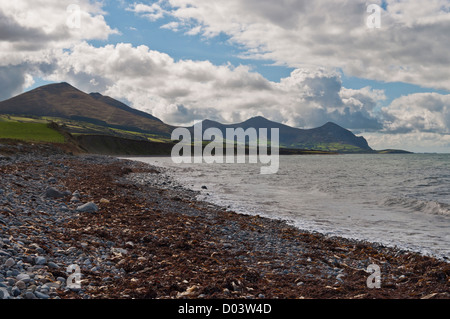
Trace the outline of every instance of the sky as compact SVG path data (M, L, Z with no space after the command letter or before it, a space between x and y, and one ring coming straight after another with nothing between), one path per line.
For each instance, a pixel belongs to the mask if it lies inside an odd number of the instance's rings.
M367 1L305 0L144 0L138 1L102 0L16 0L0 2L0 101L49 83L67 82L86 92L99 92L125 102L133 107L150 113L169 124L185 126L206 118L226 123L238 123L256 115L299 128L317 127L331 121L365 137L374 149L398 148L418 152L450 153L450 34L450 0L371 0Z

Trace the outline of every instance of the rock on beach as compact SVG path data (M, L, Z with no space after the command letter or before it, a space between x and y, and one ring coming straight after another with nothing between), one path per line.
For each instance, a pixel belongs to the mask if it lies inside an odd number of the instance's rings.
M62 198L66 196L65 193L60 191L53 187L48 187L45 192L45 196L48 198Z
M79 212L93 213L98 211L99 210L98 206L94 203L92 202L88 202L90 203L87 203L78 207L77 207L76 211Z

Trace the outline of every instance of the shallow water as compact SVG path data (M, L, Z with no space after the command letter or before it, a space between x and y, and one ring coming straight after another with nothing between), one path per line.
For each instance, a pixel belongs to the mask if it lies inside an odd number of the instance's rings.
M185 186L203 192L199 199L225 206L240 213L255 214L267 217L287 220L302 229L333 235L377 242L440 257L450 257L450 155L432 155L425 154L403 155L390 155L295 156L280 156L280 171L274 175L260 175L260 165L254 164L174 164L170 158L155 157L134 159L155 165L172 168L173 178ZM203 185L207 186L208 190L202 190Z

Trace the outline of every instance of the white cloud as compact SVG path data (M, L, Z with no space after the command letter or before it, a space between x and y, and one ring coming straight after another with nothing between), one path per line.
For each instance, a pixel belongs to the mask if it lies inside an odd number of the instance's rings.
M245 120L252 116L261 115L295 126L307 127L320 126L331 120L352 129L377 128L381 126L373 111L384 97L384 93L368 88L357 90L348 90L342 87L341 75L337 71L322 68L298 69L279 83L269 81L246 66L233 66L229 64L217 66L207 61L175 60L166 54L152 50L145 46L134 47L130 44L123 43L101 47L95 47L83 42L64 54L58 62L58 66L48 80L68 81L86 91L93 89L92 83L96 84L95 89L117 98L126 98L136 108L150 112L154 115L172 124L186 124L194 119L205 118L228 122L236 122ZM179 112L186 114L184 118L180 117Z
M166 24L160 27L163 29L166 29L171 30L175 32L178 32L179 30L180 24L177 22L171 22Z
M381 112L381 116L384 120L384 128L378 132L366 132L364 135L372 147L379 149L392 148L406 149L416 152L450 152L450 95L445 95L434 93L417 93L406 96L403 96L393 101L388 107L384 107Z
M42 0L38 1L26 0L15 0L13 1L2 1L0 5L0 66L2 74L1 78L7 77L0 87L0 98L6 98L21 92L32 83L33 76L51 73L55 66L55 62L61 55L64 50L78 44L85 40L99 39L104 41L109 36L119 32L110 28L105 21L101 7L98 3L87 0L78 0L80 24L78 28L70 28L66 23L73 13L66 9L74 2L70 0Z
M135 3L126 10L131 11L150 20L151 21L155 21L164 17L165 13L164 8L163 10L159 4L160 3L153 3L150 5L139 3Z
M380 150L385 149L401 149L413 152L427 152L450 153L450 134L442 134L416 131L415 132L396 134L374 133L366 132L364 135L370 146L374 149Z
M450 95L443 95L435 93L418 93L399 98L393 101L389 107L383 108L384 117L386 117L385 130L389 132L399 132L401 133L415 131L428 132L446 134L450 134Z
M428 87L450 89L450 55L446 54L450 51L450 0L433 0L425 2L418 0L387 0L387 9L382 12L382 29L368 29L366 25L368 3L364 0L343 1L321 0L316 1L294 0L273 1L269 0L234 0L222 1L200 0L167 0L168 12L183 26L206 37L214 37L222 32L228 34L233 42L245 46L247 50L242 56L272 60L297 68L312 65L342 68L347 75L389 82L406 82ZM370 3L381 5L382 0L375 0Z

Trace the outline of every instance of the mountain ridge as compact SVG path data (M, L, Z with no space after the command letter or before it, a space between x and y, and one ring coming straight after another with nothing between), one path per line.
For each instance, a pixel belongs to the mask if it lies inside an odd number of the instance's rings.
M0 113L4 114L49 117L55 117L73 120L79 120L93 123L99 125L109 125L113 127L127 129L132 128L136 128L141 131L169 136L174 127L164 123L151 115L131 108L120 102L111 98L103 96L98 93L90 94L85 93L66 82L61 83L45 85L19 95L1 102L0 103Z
M147 139L149 136L139 136L140 133L152 134L169 139L172 131L177 127L167 124L150 114L133 108L117 100L99 93L85 93L66 82L45 85L0 102L0 114L36 116L44 118L49 117L54 117L90 123L94 125L105 127L105 135L109 134L112 129L132 132L139 139ZM334 123L329 122L318 128L306 129L295 128L281 123L275 122L261 116L256 116L240 123L230 124L224 124L207 119L203 121L203 130L214 126L224 132L228 128L236 128L240 127L245 130L251 127L256 128L278 128L280 135L280 146L285 148L292 149L327 151L345 153L374 152L364 138L355 136L352 132ZM69 132L71 127L67 125ZM187 129L193 130L193 126ZM76 132L80 135L84 132Z
M227 127L235 129L239 127L245 130L249 128L278 128L280 137L280 145L286 148L300 149L329 150L324 146L320 146L326 144L337 144L346 145L356 148L352 151L349 148L349 152L373 152L367 141L364 137L356 136L350 131L332 122L329 122L318 128L306 129L291 127L287 125L269 120L261 116L257 116L240 123L229 124L225 124L207 119L203 121L203 131L212 127L217 128L222 131L223 136L225 136ZM193 126L189 128L193 134ZM270 140L270 131L269 138Z

